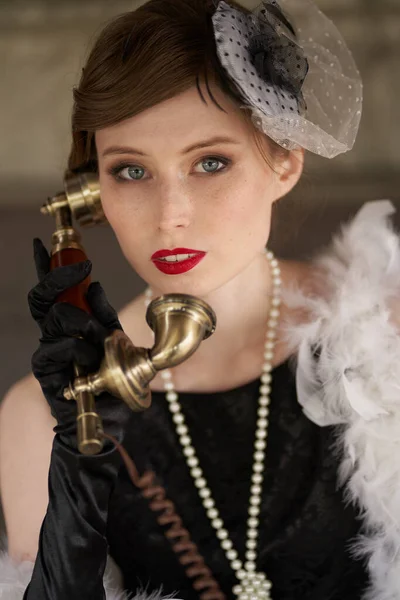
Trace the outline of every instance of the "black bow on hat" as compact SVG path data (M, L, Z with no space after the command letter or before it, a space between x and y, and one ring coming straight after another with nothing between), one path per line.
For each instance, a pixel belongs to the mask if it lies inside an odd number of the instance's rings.
M249 17L254 25L249 29L253 32L248 41L248 50L251 56L251 61L256 69L258 74L264 81L285 89L298 98L299 106L305 107L304 99L301 92L303 84L309 69L309 65L302 48L295 42L295 32L279 6L274 0L267 0L262 3L262 7L257 18L252 15Z

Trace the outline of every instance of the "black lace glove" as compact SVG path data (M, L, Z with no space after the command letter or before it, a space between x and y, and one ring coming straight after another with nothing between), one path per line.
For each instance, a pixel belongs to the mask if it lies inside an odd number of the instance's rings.
M39 282L29 293L29 305L33 317L41 329L40 344L32 359L33 372L40 383L44 394L58 423L52 450L49 478L49 504L40 534L39 549L31 582L24 595L24 600L70 600L75 597L84 600L100 600L105 598L102 579L107 559L106 529L109 499L116 481L121 462L119 453L108 444L98 456L83 456L76 450L76 402L63 399L63 391L73 377L74 362L90 370L97 369L103 356L103 342L113 329L121 328L115 311L110 306L100 285L96 282L90 285L86 298L94 314L90 315L68 303L54 304L60 293L81 282L90 274L91 266L89 261L49 271L50 258L41 241L34 240L34 253ZM96 407L103 421L104 430L122 441L130 420L135 415L123 402L106 393L96 399Z

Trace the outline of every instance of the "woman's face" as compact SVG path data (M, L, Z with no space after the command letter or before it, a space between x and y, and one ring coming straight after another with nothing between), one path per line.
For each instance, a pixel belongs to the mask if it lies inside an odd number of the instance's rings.
M135 270L158 293L182 292L204 297L239 275L255 260L260 260L269 237L272 204L290 190L297 181L301 170L300 160L289 159L285 176L274 173L261 157L252 133L231 101L214 86L213 92L226 114L211 102L204 104L195 87L121 123L96 132L102 202L105 213L116 235L125 256ZM153 255L161 250L176 251L168 260L159 260Z

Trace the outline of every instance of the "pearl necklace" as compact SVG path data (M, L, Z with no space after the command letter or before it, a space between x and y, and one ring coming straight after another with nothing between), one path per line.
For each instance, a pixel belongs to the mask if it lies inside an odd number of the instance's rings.
M256 572L259 518L265 458L267 445L269 408L272 376L271 375L276 339L276 331L280 314L281 296L281 271L278 262L271 251L267 251L266 255L270 263L272 276L271 306L269 313L261 380L260 394L258 404L258 416L255 440L255 448L250 499L245 561L244 563L240 560L218 511L197 458L173 382L171 371L165 370L161 373L169 407L191 475L212 526L239 582L232 590L238 600L272 600L271 593L272 585L265 574ZM145 302L147 308L153 298L151 288L145 291Z

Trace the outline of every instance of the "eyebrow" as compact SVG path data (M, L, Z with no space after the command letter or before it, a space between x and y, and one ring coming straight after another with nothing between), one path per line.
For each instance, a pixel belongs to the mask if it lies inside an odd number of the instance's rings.
M218 136L192 145L184 149L180 154L187 154L196 150L223 143L228 144L233 144L238 145L241 143L229 137ZM103 157L111 155L126 154L133 154L143 156L149 156L142 151L131 147L119 146L112 146L103 151Z

